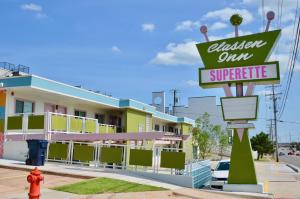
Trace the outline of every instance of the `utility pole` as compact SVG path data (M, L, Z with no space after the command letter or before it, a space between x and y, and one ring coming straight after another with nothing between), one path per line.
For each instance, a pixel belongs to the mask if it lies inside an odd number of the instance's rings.
M275 138L275 142L276 152L275 150L276 158L276 162L279 162L278 151L278 142L277 127L277 97L275 95L275 89L273 84L272 86L272 93L273 107L274 123Z
M177 98L177 93L180 91L177 89L172 89L171 91L173 95L173 108L172 106L173 112L174 117L175 115L175 109Z
M279 93L275 93L275 88L274 84L271 86L272 90L272 94L267 95L267 96L271 96L271 98L273 102L273 109L274 125L274 130L275 136L274 134L275 142L275 154L276 162L279 162L278 149L278 142L277 125L277 121L278 123L277 118L277 95L281 94Z

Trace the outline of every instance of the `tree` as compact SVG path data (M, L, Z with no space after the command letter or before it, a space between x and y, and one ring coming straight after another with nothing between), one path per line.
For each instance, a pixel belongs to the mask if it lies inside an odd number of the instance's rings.
M272 141L270 141L269 137L266 133L262 132L261 132L255 136L251 138L251 143L253 150L256 150L258 155L257 156L257 160L264 157L262 156L265 154L270 154L274 152L274 145Z
M218 144L219 156L220 154L221 158L222 160L225 151L229 144L229 137L226 131L223 130L220 125L216 125L214 128L214 131L216 135L216 137Z
M194 127L192 131L193 135L193 142L198 146L199 152L201 158L204 159L207 157L215 143L214 136L214 127L210 122L209 115L206 111L206 113L204 113L202 117L198 118L195 122L196 126Z

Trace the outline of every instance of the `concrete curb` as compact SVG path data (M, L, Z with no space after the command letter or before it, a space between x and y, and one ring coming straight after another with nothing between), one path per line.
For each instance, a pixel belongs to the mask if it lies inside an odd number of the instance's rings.
M91 176L85 175L80 175L65 173L59 172L49 171L39 168L39 170L41 170L43 174L55 175L59 176L68 177L84 179L89 179L96 178ZM0 165L0 168L16 170L25 171L27 171L29 172L33 169L29 168L25 168L16 166L12 166Z
M211 194L216 194L220 196L222 198L235 198L254 199L272 199L274 198L273 194L259 194L255 193L237 192L227 192L221 191L207 190L199 189L197 194L195 191L186 192L186 191L183 192L179 190L173 190L172 193L174 195L191 198L194 199L200 199L211 198ZM207 196L205 196L205 193L207 193Z
M298 173L300 170L300 168L297 167L291 164L287 164L285 165L291 168L291 169Z

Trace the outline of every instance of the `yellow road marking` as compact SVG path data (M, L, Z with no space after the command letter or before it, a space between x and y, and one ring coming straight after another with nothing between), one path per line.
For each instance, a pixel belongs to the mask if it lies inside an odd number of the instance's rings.
M269 188L268 181L265 181L264 184L264 191L265 193L269 193Z
M0 180L10 179L24 177L24 178L28 175L20 175L18 176L14 176L4 177L0 178Z

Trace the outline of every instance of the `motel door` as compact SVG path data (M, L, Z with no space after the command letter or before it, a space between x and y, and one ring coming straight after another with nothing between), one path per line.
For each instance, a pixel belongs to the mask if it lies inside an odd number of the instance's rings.
M44 111L47 112L54 112L64 114L66 114L66 109L67 111L66 107L52 104L46 103L44 106Z
M44 106L44 112L54 112L54 107L55 109L54 105L46 103Z

